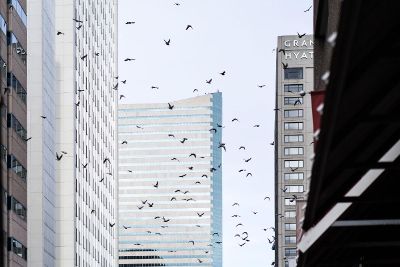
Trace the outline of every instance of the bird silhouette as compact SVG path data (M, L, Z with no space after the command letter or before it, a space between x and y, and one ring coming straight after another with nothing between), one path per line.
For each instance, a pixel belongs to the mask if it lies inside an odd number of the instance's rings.
M241 223L239 223L235 226L238 227L239 226L243 226L243 224Z
M86 59L88 55L87 54L83 56L82 55L81 60L82 60Z
M211 84L212 83L212 79L208 80L206 80L206 83Z
M143 206L137 206L138 209L141 210L145 207Z
M168 47L170 45L171 41L169 38L168 40L164 40L165 43Z
M256 211L252 211L252 212L255 216L258 212Z
M88 165L88 163L84 164L82 164L83 168L86 168Z
M103 177L100 181L99 179L99 182L104 182L102 181L106 178Z
M217 133L217 129L215 128L213 128L208 131L212 132Z
M57 31L57 34L55 35L59 36L60 35L64 35L64 33L60 31Z
M148 200L144 200L146 201L141 201L141 202L144 206L146 204Z
M121 144L123 145L124 144L128 144L128 143L125 139Z
M239 244L240 247L243 247L246 243L246 242L242 244Z
M162 217L164 223L171 221L169 220L171 219L167 219L164 217Z
M282 62L283 69L287 69L288 67L288 63L284 63Z
M186 28L186 30L192 29L194 28L190 25L187 25Z
M59 161L62 159L63 155L64 154L58 155L58 153L56 153L56 160Z
M198 89L194 89L193 92L194 94L194 92L198 92Z
M246 171L246 169L240 169L238 172L240 173Z
M224 72L219 73L220 75L225 76L226 72L227 71L222 71Z
M270 198L271 197L267 196L263 199L266 200L266 199L270 200Z
M242 216L235 214L230 217L234 218L238 218Z
M41 116L42 119L46 119L48 117L44 116Z
M252 127L258 128L261 126L258 124L257 124Z
M198 216L201 217L205 214L204 212L202 213L197 213Z
M186 142L185 141L189 140L186 138L184 138L180 141L182 144Z
M239 150L244 149L242 150L246 150L245 146L241 146L240 145Z
M108 162L108 163L112 163L111 162L109 158L104 158L103 163L104 164Z
M298 104L302 104L300 100L299 99L294 102L294 106L296 106Z
M274 141L269 144L272 146L274 146Z
M181 178L185 178L183 177L187 176L187 174L185 174L178 176Z
M288 188L287 186L286 188L282 189L284 188L281 188L282 192L287 192Z
M278 50L278 53L282 52L284 56L285 54L286 56L286 50L282 48Z
M137 60L136 59L132 58L127 58L123 60L126 62L133 61ZM125 81L125 83L126 83L126 82Z
M193 246L195 243L194 241L189 241L187 242L192 243Z
M244 160L246 163L250 161L251 161L252 158L247 158L249 159L244 159Z
M91 214L95 213L95 209L92 209L91 212Z
M175 138L175 135L173 134L168 134L168 137L172 137Z
M82 23L84 22L75 18L73 18L73 22L74 21L77 23Z
M312 6L312 5L307 9L303 11L305 12L309 12L311 10Z
M172 197L170 200L170 201L177 200L176 197Z
M301 34L297 33L298 37L301 38L305 36L306 34L307 33Z
M123 97L124 98L126 97L124 95L120 95L119 98L120 101Z
M174 105L171 105L169 102L168 105L168 107L171 111L174 107Z
M179 163L179 160L178 159L174 157L175 158L170 159L173 161L178 161Z
M124 24L129 25L135 24L135 22L133 21L128 21Z
M114 224L109 223L109 225L111 228L115 226L114 225L117 223L112 223Z
M237 121L238 122L240 121L236 118L233 118L232 121L233 122Z
M204 174L201 176L207 178L209 177L205 174Z
M297 167L295 168L290 168L291 171L294 172L300 168Z
M76 27L77 30L79 30L84 26L82 25L78 25L80 26Z
M124 84L128 83L127 82L127 80L120 81Z
M150 208L154 206L154 203L149 203L151 202L147 203L148 204L148 208L149 206Z
M158 180L156 183L156 184L153 185L153 187L158 188L159 184Z
M26 141L26 142L32 139L32 137L28 137L30 138L25 138L24 141Z
M250 173L250 172L246 174L246 177L251 176L253 176L252 173Z
M258 85L259 88L262 88L266 86L265 84L261 85Z
M239 206L239 203L235 202L235 204L234 202L232 206Z
M192 157L197 158L197 155L195 153L191 153L189 156L189 157L194 156Z
M151 86L151 89L159 89L159 87L155 86Z
M131 227L123 225L123 227L125 230L131 228Z

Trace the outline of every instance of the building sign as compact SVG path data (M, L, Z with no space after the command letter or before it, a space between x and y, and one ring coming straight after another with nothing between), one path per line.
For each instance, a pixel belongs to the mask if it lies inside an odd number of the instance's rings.
M295 59L293 60L300 59L313 59L313 55L314 53L312 49L313 49L314 45L314 41L310 39L300 40L294 39L296 40L285 40L284 43L284 48L287 49L294 49L298 48L302 50L297 51L293 51L287 50L286 51L284 55L285 60L290 60ZM309 49L312 51L307 51Z

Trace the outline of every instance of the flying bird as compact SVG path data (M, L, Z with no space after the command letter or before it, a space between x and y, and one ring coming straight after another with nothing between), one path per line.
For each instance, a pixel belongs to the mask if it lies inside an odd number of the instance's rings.
M187 25L186 28L186 30L191 29L192 29L194 28L190 25Z
M287 69L288 67L288 63L284 63L282 62L283 69Z
M306 34L307 33L301 34L297 33L298 37L301 38L305 36Z
M103 165L104 164L107 162L111 164L111 162L109 158L105 158L103 161Z
M238 172L240 173L246 171L246 169L240 169Z
M195 153L191 153L189 156L189 157L194 156L192 157L197 158L197 155Z
M30 137L23 140L26 141L26 142L32 139L32 137Z
M194 241L188 241L188 243L192 243L193 246L195 243Z
M270 143L271 146L275 145L274 144L274 141Z
M171 40L169 38L167 42L167 40L164 40L165 43L168 47L170 44Z
M86 168L88 164L87 162L86 164L82 164L83 168Z
M252 127L258 128L261 126L258 124L257 124Z
M125 96L124 95L120 95L119 100L122 100L120 99L125 98Z
M186 142L185 141L189 140L186 138L184 138L180 141L182 144Z
M60 161L62 159L63 155L64 154L58 155L58 153L56 153L56 157L57 161Z
M282 48L278 50L278 53L282 52L284 56L286 54L286 50Z
M253 176L252 173L248 173L247 172L246 177L251 176Z
M137 59L131 58L127 58L123 60L126 62L133 61Z
M251 161L252 158L247 158L249 159L244 159L244 160L246 163L250 161Z
M265 84L261 85L258 85L259 88L262 88L266 86Z
M44 116L41 116L42 119L46 119L48 117Z
M305 12L309 12L311 10L312 6L312 5L307 9L303 11Z
M181 178L185 178L183 177L187 176L187 174L185 174L178 176Z
M173 134L168 134L168 137L172 137L175 138L175 135Z
M236 118L234 118L233 117L232 122L238 121L236 122L240 121Z
M201 217L205 214L204 212L202 213L197 213L198 216Z
M220 75L225 76L226 72L227 71L224 71L220 73Z
M128 143L125 139L121 144L123 145L124 144L128 144Z
M246 150L245 146L241 146L240 145L239 150L244 149L242 150Z
M84 22L75 18L73 18L73 22L74 21L77 23L82 23Z
M158 188L159 184L158 180L156 183L156 184L153 185L153 187Z
M111 224L110 222L109 225L111 228L114 227L115 223Z
M208 131L212 132L217 133L217 129L215 128L213 128Z
M169 103L168 102L168 107L171 111L174 107L175 106Z
M133 21L128 21L124 24L129 25L135 24L135 22Z
M131 228L131 227L123 225L123 227L125 230Z
M159 89L159 87L155 86L151 86L151 89Z
M64 33L60 31L57 31L57 36L62 35L64 35Z
M243 226L243 224L241 223L239 223L235 226L238 227L239 226Z
M127 80L120 81L124 84L128 83L127 82Z
M198 92L198 89L194 89L193 92L194 94L194 92Z
M82 60L86 59L88 55L87 54L83 56L82 55L81 60Z
M137 206L138 209L141 210L145 207L143 206Z
M239 203L235 202L235 204L234 202L232 206L239 206Z
M210 80L206 80L206 83L211 84L212 80L211 78Z
M271 197L267 196L263 199L266 200L266 199L270 200L270 198Z

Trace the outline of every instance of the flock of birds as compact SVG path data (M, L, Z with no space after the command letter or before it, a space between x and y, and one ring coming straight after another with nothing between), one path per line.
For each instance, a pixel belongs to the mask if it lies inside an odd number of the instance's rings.
M242 222L235 222L235 228L239 230L234 236L238 241L238 246L243 247L250 241L250 236L248 231L240 231L244 225ZM154 204L148 200L143 200L137 208L141 211L147 204L147 207L152 208ZM249 177L254 176L252 172L248 171L244 168L238 169L238 173L243 173L245 177ZM161 215L153 218L159 220L166 224L172 220ZM83 25L83 21L78 19L73 19L76 24L76 30L82 29ZM62 150L60 153L56 152L56 160L61 161L63 157L67 152ZM275 235L267 238L269 244L272 244L272 249L275 249ZM210 132L216 133L218 128L222 128L226 127L217 123L216 127L211 128ZM185 195L189 193L189 191L183 191L177 188L173 193L181 193ZM172 43L172 39L164 40L164 44L169 47ZM131 62L137 60L134 58L126 57L123 62ZM261 230L266 232L270 229L275 233L275 227L268 227ZM226 143L220 143L219 148L226 151ZM195 29L192 25L188 24L185 28L186 31ZM242 216L236 213L230 216L235 219L241 218ZM110 165L111 163L109 158L104 158L103 163ZM134 25L136 21L127 21L125 25ZM213 77L204 81L210 85L213 81ZM56 36L64 35L66 33L57 30ZM89 55L85 54L80 57L81 60L86 60ZM168 109L173 110L175 106L168 102ZM156 189L160 187L159 181L152 185ZM186 202L195 201L193 198L183 198ZM183 144L189 139L187 138L182 138L179 142ZM219 73L219 75L224 76L228 74L225 70ZM234 202L231 207L239 207L240 203ZM288 64L282 62L282 66L284 69L288 68ZM150 89L158 90L160 87L152 85ZM115 226L115 222L109 222L109 227L111 228ZM112 88L117 91L119 87L119 82ZM286 49L279 49L278 53L286 53ZM230 122L239 122L239 118L233 118ZM246 163L250 162L252 157L242 160ZM189 157L197 158L196 153L191 153ZM197 212L197 215L200 219L205 213L201 213ZM246 146L240 146L238 150L246 150ZM297 198L294 194L290 201L294 202ZM179 161L179 158L173 157L170 161ZM122 228L126 230L132 227L123 225ZM119 81L123 84L127 84L127 79ZM264 88L266 84L257 85L258 88ZM177 199L174 195L169 201L176 201ZM252 215L257 215L259 211L251 211ZM216 232L211 235L219 237L220 233ZM299 38L302 38L306 35L297 33ZM313 6L311 6L303 12L309 12ZM81 167L86 168L89 163L84 163ZM209 178L207 174L203 174L201 178ZM119 99L126 98L122 93L120 96L119 94ZM191 240L188 242L195 246L195 241ZM210 173L218 170L215 168L211 168ZM266 196L263 201L272 199L268 196ZM255 124L253 128L259 128L260 124ZM99 56L99 52L95 52L93 56ZM178 177L184 178L187 174L183 174ZM216 241L215 244L221 244L223 241ZM199 89L194 89L193 93L199 92ZM129 143L126 141L121 141L123 145ZM94 214L96 210L92 209L90 214ZM172 134L167 135L172 138L176 137ZM29 137L24 140L29 141L33 137ZM174 3L175 6L180 6L180 3ZM41 115L42 120L48 117ZM103 178L98 181L101 183L105 180ZM275 216L284 217L281 213ZM168 225L164 225L160 226L165 229ZM155 232L154 235L162 235L158 232ZM137 124L137 128L142 129L142 127ZM201 181L196 181L196 184L201 184ZM78 101L75 106L79 106L80 102ZM199 264L204 260L198 259ZM296 168L292 168L292 172L296 171ZM280 188L284 192L288 189ZM274 141L269 144L274 146ZM275 112L280 108L274 108ZM221 164L219 164L217 168L221 168ZM138 243L134 245L140 246L141 244ZM132 170L128 170L129 173L133 172ZM151 235L151 230L147 232ZM209 246L214 246L210 242ZM206 255L210 251L205 251ZM114 79L119 80L118 76ZM196 225L196 227L201 227L200 225ZM172 250L168 252L177 252ZM303 91L300 95L305 94ZM109 171L107 174L112 175ZM79 89L77 93L81 93ZM275 264L273 261L271 265Z

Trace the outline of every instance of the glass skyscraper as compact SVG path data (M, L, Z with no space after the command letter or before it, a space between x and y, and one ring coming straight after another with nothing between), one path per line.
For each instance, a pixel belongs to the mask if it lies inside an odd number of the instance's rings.
M222 267L222 171L221 166L223 143L221 146L222 126L222 96L220 92L164 104L136 104L120 105L119 110L119 238L119 267L165 266L205 266Z

